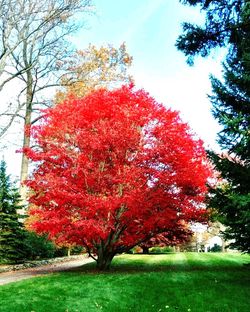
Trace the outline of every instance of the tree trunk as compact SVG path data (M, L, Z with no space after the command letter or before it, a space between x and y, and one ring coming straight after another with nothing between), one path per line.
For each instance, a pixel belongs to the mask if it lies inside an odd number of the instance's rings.
M143 254L149 254L149 247L143 246L142 245Z
M70 257L71 255L71 247L68 247L67 252L67 256Z
M23 133L23 149L31 147L30 146L30 133L29 129L31 125L32 104L33 98L33 80L31 71L27 71L27 83L26 100L26 104L25 119ZM22 157L21 169L20 180L20 187L19 191L21 196L22 204L22 205L26 206L27 204L27 188L23 183L28 177L28 173L29 161L25 154L23 152ZM20 212L21 214L25 214L25 208L23 208Z
M103 271L109 270L110 268L111 263L115 255L115 253L113 252L106 252L102 250L104 249L100 249L99 251L98 249L97 260L97 266L96 266L98 270Z
M221 248L222 246L222 251L223 253L226 252L225 245L225 241L222 237L221 240L222 240L222 244Z

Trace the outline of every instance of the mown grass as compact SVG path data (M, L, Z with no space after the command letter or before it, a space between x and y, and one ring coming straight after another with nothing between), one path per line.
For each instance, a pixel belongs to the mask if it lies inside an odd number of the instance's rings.
M108 273L97 272L92 264L85 265L79 270L48 275L6 285L0 287L0 312L7 312L12 311L19 312L84 312L99 311L118 312L122 311L145 312L162 311L223 312L248 312L250 305L250 275L249 266L243 265L250 262L250 257L246 255L232 254L177 253L166 255L123 255L115 258L112 268Z

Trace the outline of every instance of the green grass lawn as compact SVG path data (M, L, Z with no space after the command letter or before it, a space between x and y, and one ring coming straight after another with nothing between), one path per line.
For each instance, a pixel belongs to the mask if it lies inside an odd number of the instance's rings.
M250 262L250 257L246 255L233 254L191 253L177 253L164 255L123 255L115 258L111 271L107 273L96 272L92 264L87 265L76 271L52 274L6 285L0 287L0 312L72 312L111 311L118 312L122 311L145 312L162 311L223 312L250 312L250 275L249 266L243 265Z

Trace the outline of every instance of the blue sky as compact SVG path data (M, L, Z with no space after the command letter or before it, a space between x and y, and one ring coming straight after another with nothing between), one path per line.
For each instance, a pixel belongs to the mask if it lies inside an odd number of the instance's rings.
M213 118L210 111L211 105L207 97L210 90L209 73L221 77L221 53L216 51L207 59L198 58L192 68L187 65L184 55L176 49L175 42L181 31L181 23L185 21L200 23L204 20L198 8L192 8L180 4L178 0L128 0L124 1L108 0L94 0L96 14L89 16L86 27L74 37L73 41L79 49L84 49L90 43L97 45L112 44L117 47L123 42L126 42L128 52L133 56L133 62L131 72L135 79L136 87L145 89L158 101L169 107L180 111L183 120L189 123L190 127L202 138L205 144L217 149L216 134L219 130L218 124Z

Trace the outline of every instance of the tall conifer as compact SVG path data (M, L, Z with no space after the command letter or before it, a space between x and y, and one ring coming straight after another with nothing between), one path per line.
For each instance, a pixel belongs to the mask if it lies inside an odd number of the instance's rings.
M19 203L20 201L20 196L16 188L11 185L10 176L6 174L6 163L2 160L0 164L0 261L6 261L17 262L23 259L24 256L23 245L24 232L22 223L19 220L17 210L21 208Z
M221 173L223 180L212 193L211 205L218 210L222 220L227 227L225 234L226 238L233 240L233 245L243 251L250 253L250 185L249 181L250 173L250 0L224 0L220 1L210 0L183 0L182 3L195 6L200 5L201 10L206 13L206 21L204 27L185 23L183 33L177 40L177 47L189 57L188 62L192 63L195 55L207 56L212 48L224 46L228 48L226 58L223 64L223 82L211 76L213 94L210 97L213 107L213 115L222 126L222 130L218 135L218 141L223 151L222 155L218 155L212 152L208 152L216 167Z

